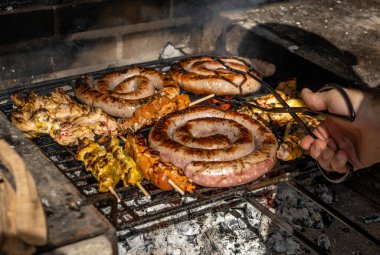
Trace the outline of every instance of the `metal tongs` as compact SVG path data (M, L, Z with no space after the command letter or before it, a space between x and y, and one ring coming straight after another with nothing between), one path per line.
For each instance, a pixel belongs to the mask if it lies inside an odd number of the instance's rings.
M347 121L352 122L355 120L355 112L351 101L347 94L342 87L336 84L328 84L319 89L318 92L327 91L333 89L337 90L344 100L350 114L346 115L332 113L326 110L324 111L315 111L307 107L290 107L283 98L277 93L273 87L251 72L258 73L253 66L243 59L238 59L247 65L250 69L246 72L241 71L227 65L224 61L216 57L211 57L215 60L218 61L228 69L235 72L245 75L248 75L257 81L272 93L277 100L284 107L266 108L248 101L246 98L238 96L233 98L243 104L251 106L266 112L277 113L288 113L303 127L306 132L314 138L317 138L310 128L306 125L296 113L313 114L334 117ZM353 175L354 168L351 162L346 162L347 172L343 174L327 171L321 167L317 160L316 162L317 165L325 179L333 183L341 183L349 179ZM220 101L226 101L225 99Z

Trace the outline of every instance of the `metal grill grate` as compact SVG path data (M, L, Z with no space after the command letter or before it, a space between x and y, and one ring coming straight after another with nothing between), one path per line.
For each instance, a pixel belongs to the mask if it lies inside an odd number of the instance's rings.
M213 188L197 187L194 193L183 196L174 191L161 191L148 181L141 183L151 195L151 200L146 199L137 187L124 187L120 184L115 190L122 199L122 203L117 203L115 197L108 193L99 193L97 180L85 170L83 164L75 159L76 147L65 147L58 144L47 135L42 135L32 140L68 179L81 191L85 198L79 206L94 204L112 223L122 234L118 237L122 239L127 236L140 234L170 224L190 219L211 211L217 207L223 210L227 210L237 203L248 202L270 218L278 225L287 231L309 248L318 253L324 253L316 244L303 235L296 231L284 220L279 218L264 207L259 205L255 198L267 190L280 183L291 183L297 177L318 173L318 169L313 161L305 157L291 162L280 162L271 173L251 183L235 187L225 188ZM79 76L72 76L64 79L39 83L18 88L18 92L24 92L33 91L40 94L49 94L54 88L61 87L70 94L72 94L71 86ZM379 241L349 220L331 211L331 215L363 236L370 242L379 246ZM0 91L0 110L10 117L14 108L9 96L17 90ZM166 60L144 63L138 65L157 69L166 72L171 63L177 59ZM94 77L98 77L108 72L124 69L122 67L91 73ZM315 201L312 194L302 192L307 198Z
M292 172L294 176L299 168L305 166L308 162L304 160L300 160L291 164L283 164L274 169L271 174L278 177L268 177L264 178L259 181L241 186L224 189L197 187L196 191L192 194L188 194L184 197L174 191L163 191L158 189L148 181L144 181L142 184L152 196L151 202L145 198L137 187L123 187L120 185L116 187L116 191L122 199L122 203L118 205L114 202L114 197L109 194L99 194L97 190L98 184L96 180L90 173L85 171L83 164L75 159L76 147L62 146L58 144L48 135L41 135L32 140L57 167L81 192L87 199L87 203L95 203L99 210L105 214L115 226L119 230L130 228L138 225L202 206L202 205L209 204L215 201L233 197L239 192L246 190L252 190L254 186L260 187L272 185L289 178L290 174L285 174ZM54 88L61 87L68 93L72 95L73 93L71 86L77 77L70 77L66 79L41 83L21 88L18 92L26 92L33 91L40 94L49 94ZM9 118L12 113L14 108L9 96L9 94L15 91L8 91L7 97L4 95L0 108ZM153 62L140 65L163 71L167 71L171 63L176 60L172 60ZM90 74L97 78L107 72L119 70L123 68L118 68ZM147 132L146 128L142 133Z

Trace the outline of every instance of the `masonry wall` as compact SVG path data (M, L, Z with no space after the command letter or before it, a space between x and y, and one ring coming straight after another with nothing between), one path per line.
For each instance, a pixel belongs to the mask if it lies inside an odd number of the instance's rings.
M199 1L197 5L191 1L169 0L109 1L102 0L88 1L56 1L0 1L0 79L1 87L19 86L21 84L63 77L112 67L144 62L158 59L161 51L169 42L189 54L196 52L202 32L200 19L205 20L207 16L202 15L205 6Z

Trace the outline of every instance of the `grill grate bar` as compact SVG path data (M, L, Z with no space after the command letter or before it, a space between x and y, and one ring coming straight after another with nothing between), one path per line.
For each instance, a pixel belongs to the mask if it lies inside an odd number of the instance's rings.
M286 231L286 232L294 237L302 243L307 247L312 250L318 254L327 254L327 252L323 250L317 245L301 233L293 228L293 227L280 217L272 212L255 199L249 196L245 195L242 197L249 203L269 218L277 225Z
M361 235L365 238L371 243L375 245L379 248L380 248L380 240L379 240L375 237L360 227L355 223L350 220L342 214L331 207L325 203L320 199L314 196L313 194L297 183L293 181L291 181L286 182L286 183L299 192L315 203L321 208L326 211L332 216L339 221L352 230Z

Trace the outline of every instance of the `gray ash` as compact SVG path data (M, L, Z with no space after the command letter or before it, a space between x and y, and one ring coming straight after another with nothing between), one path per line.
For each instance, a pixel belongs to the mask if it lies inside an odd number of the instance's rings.
M177 254L175 255L189 254L266 254L266 247L257 235L251 230L253 226L257 228L259 226L261 214L253 207L249 206L250 215L244 218L246 221L234 216L235 213L225 212L215 212L206 214L196 219L179 223L141 235L128 237L119 244L119 254L137 254L141 255L148 254ZM231 208L231 212L237 210ZM251 216L260 216L255 218Z

